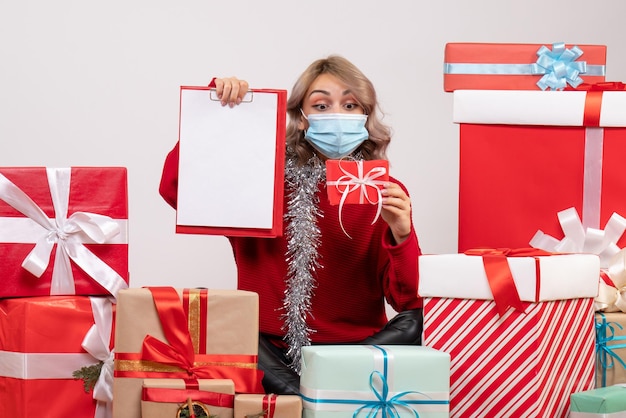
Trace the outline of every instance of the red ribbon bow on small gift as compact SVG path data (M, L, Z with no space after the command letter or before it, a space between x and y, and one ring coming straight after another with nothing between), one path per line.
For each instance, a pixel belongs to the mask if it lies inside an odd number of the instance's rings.
M532 248L520 248L516 249L502 248L486 248L484 249L472 249L465 251L465 255L470 255L481 256L489 285L493 295L497 310L500 316L504 315L509 307L511 307L522 312L526 312L514 282L513 276L508 263L507 257L524 257L547 256L552 255L552 253Z

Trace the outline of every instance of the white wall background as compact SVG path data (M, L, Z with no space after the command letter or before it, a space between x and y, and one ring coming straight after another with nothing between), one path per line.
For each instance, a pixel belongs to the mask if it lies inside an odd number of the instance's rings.
M214 1L114 0L102 2L83 0L25 0L0 3L0 166L127 166L129 177L131 286L163 285L235 288L235 268L227 241L224 237L175 235L175 213L157 194L163 158L177 140L179 85L206 85L212 76L236 75L249 81L252 87L290 89L296 78L312 60L333 53L344 55L362 69L377 87L384 112L395 133L390 152L392 174L406 183L413 198L414 218L423 251L430 253L456 252L458 160L458 127L451 123L452 95L442 91L443 46L448 42L483 42L604 44L608 46L607 81L626 81L626 49L623 32L626 0L587 1L569 0L510 2L499 0L388 1L372 0L263 1L245 0Z

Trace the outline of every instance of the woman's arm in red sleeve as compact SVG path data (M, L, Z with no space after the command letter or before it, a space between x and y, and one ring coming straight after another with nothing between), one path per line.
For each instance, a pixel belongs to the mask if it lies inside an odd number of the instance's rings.
M159 193L167 203L175 209L177 206L178 176L179 160L179 143L176 143L175 147L169 152L165 160L161 177L159 188Z
M413 228L410 235L405 241L398 245L393 242L393 238L390 230L388 230L386 235L383 239L383 248L387 252L389 259L388 263L383 272L383 282L384 290L387 300L394 309L398 312L422 307L423 301L418 295L418 284L419 278L418 263L418 259L421 252L416 234Z
M390 305L398 312L422 307L423 300L417 294L419 277L418 266L418 258L421 253L417 236L412 221L411 224L411 229L408 239L397 245L389 227L383 236L382 243L382 252L383 256L381 273L385 296ZM408 197L408 191L402 183L394 179L390 179L401 186Z

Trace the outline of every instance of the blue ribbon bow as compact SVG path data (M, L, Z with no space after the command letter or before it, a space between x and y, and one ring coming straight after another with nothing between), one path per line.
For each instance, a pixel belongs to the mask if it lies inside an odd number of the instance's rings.
M543 76L536 84L543 90L549 89L554 90L563 90L568 83L574 88L581 84L584 80L578 75L587 72L587 66L586 61L574 62L584 53L578 46L574 46L570 49L565 47L565 43L560 42L552 44L552 50L545 46L541 46L537 52L538 58L535 64L532 65L532 74L543 74Z
M362 410L369 409L369 411L365 418L371 418L376 417L379 412L382 412L381 416L387 418L400 418L400 415L396 408L398 406L410 410L416 418L420 418L418 412L409 405L409 401L402 401L401 398L411 393L420 393L418 392L407 391L399 393L388 399L388 385L386 376L377 371L373 371L370 375L370 380L369 385L378 400L372 401L367 401L353 413L353 418L358 416ZM377 390L374 384L374 378L377 377L382 381L382 391ZM385 356L385 370L386 368L386 354Z
M607 322L604 313L598 312L602 318L601 322L596 322L595 326L596 330L596 352L598 360L602 367L602 379L601 386L606 387L606 375L607 369L613 368L616 359L626 370L626 362L617 355L613 350L624 348L626 348L626 344L613 344L608 347L608 342L619 341L626 341L626 337L615 337L615 330L614 326L617 326L620 330L624 328L619 323L611 322Z

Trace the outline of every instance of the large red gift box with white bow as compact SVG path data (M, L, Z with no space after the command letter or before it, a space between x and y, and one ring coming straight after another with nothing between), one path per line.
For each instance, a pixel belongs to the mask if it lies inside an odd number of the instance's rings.
M602 85L587 86L588 90L572 91L495 91L463 90L454 92L454 121L460 124L459 230L458 243L459 252L478 247L534 247L563 252L590 252L601 255L603 267L626 242L626 235L622 236L626 223L626 181L622 159L626 152L626 93L622 83L606 83Z
M1 167L0 172L0 257L1 297L56 295L116 295L119 290L128 286L128 235L127 170L121 167L83 167L61 168L31 167Z

